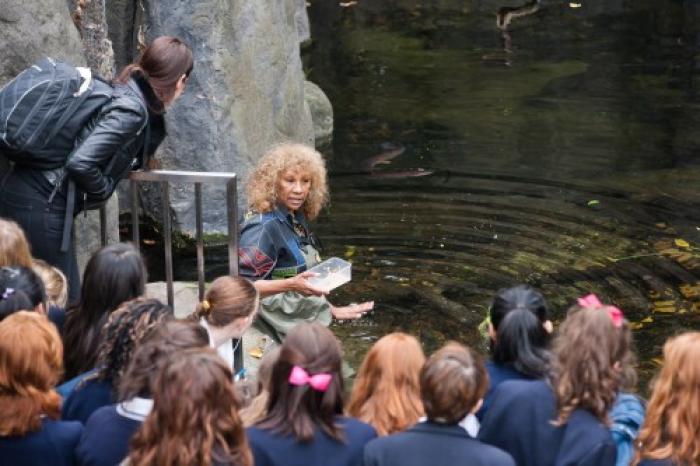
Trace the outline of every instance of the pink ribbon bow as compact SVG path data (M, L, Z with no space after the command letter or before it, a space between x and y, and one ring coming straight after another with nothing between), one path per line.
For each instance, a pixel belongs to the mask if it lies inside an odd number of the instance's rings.
M615 328L622 327L624 316L621 310L615 306L603 304L595 294L590 294L583 297L578 298L577 302L581 307L595 309L601 308L607 310L610 317Z
M332 379L332 375L328 373L319 373L310 376L307 371L300 367L295 365L291 371L288 380L290 384L297 386L302 386L307 384L317 391L321 392L325 392L329 386Z

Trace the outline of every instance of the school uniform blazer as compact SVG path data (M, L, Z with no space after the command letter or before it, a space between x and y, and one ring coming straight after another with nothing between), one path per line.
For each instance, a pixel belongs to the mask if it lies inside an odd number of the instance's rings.
M313 441L305 443L297 441L293 436L277 434L268 430L255 427L250 427L246 429L248 439L254 458L254 466L361 466L363 450L367 442L376 437L376 432L371 426L353 418L338 416L336 421L343 429L344 441L340 442L334 439L317 427Z
M454 466L458 465L481 466L516 466L511 456L499 449L482 443L472 437L462 428L458 425L442 425L429 422L421 422L404 432L373 440L365 446L364 455L364 466Z
M491 406L482 423L478 438L484 442L502 449L509 453L519 466L616 466L616 447L609 429L588 411L580 409L574 411L565 425L556 427L552 421L556 419L557 410L554 392L545 381L508 381L501 384L495 392Z

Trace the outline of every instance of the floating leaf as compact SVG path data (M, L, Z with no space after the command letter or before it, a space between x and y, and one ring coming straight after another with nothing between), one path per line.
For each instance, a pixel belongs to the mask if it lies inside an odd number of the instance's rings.
M653 317L649 316L641 320L641 323L652 323L654 321Z
M658 366L662 366L663 364L663 360L660 358L652 358L651 360L654 364Z
M690 244L686 241L684 239L678 238L674 240L675 245L681 248L689 248L690 246Z
M693 285L690 284L680 285L679 290L684 297L689 299L692 298L696 298L700 297L700 282Z
M661 229L665 229L667 226L667 224L663 222L658 222L660 223L656 223L655 226Z
M581 3L571 2L569 4L570 8L575 9L581 8L582 6L582 4Z
M588 206L592 206L600 204L600 201L598 200L590 200L587 204Z
M350 245L346 247L345 255L346 258L350 258L353 257L356 252L356 248L354 245Z
M643 324L639 322L631 322L630 324L630 328L633 330L638 330L642 328L643 328Z
M249 355L255 358L260 359L263 357L263 353L264 353L263 349L260 347L254 347L249 351Z

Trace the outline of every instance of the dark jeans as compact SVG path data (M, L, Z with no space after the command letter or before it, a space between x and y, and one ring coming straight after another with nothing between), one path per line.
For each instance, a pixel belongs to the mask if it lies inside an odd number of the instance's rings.
M15 221L22 227L29 242L33 257L41 259L58 268L67 276L69 304L78 301L80 294L80 277L73 242L71 240L67 251L61 253L61 248L65 211L65 200L57 196L50 205L46 197L19 177L10 175L0 191L0 217Z

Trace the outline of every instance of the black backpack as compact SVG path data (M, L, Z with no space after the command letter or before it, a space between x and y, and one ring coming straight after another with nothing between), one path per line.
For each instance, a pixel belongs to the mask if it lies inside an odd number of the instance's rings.
M80 69L51 58L45 58L22 72L0 90L0 152L17 164L27 166L41 170L49 170L64 166L68 157L73 150L80 130L84 127L92 115L111 99L113 91L111 85L98 78L93 77L87 68Z

